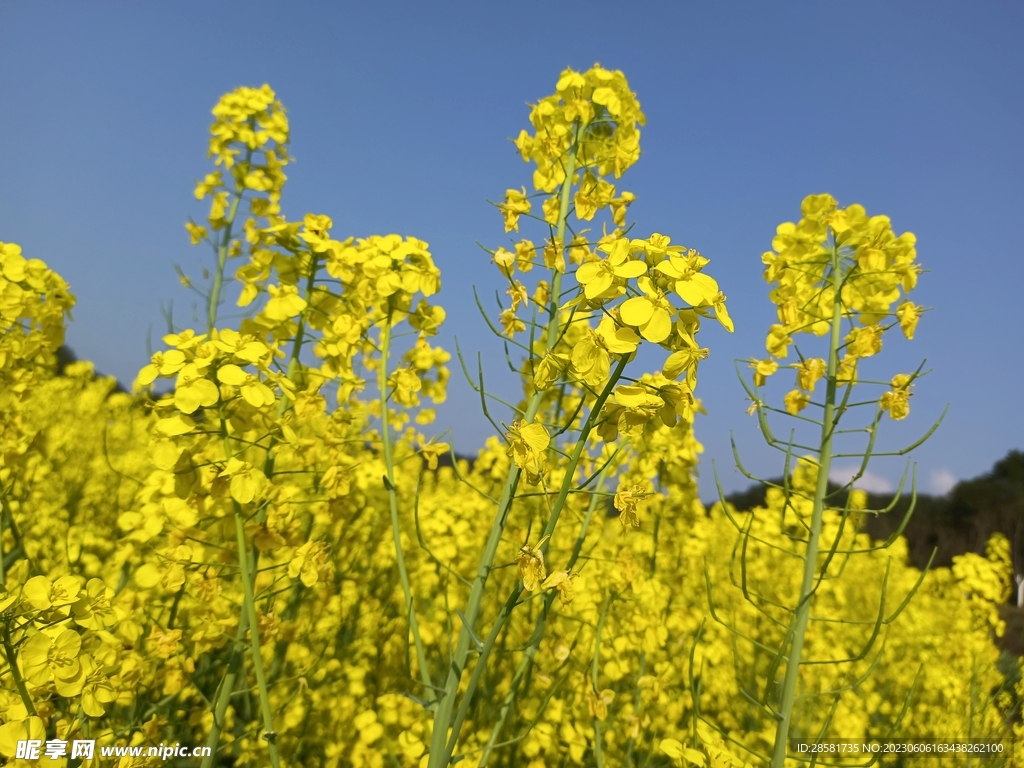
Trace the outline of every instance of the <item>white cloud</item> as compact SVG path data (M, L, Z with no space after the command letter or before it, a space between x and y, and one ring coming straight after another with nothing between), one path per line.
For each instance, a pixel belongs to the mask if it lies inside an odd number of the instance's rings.
M956 477L947 469L931 470L930 477L930 490L934 493L940 495L945 495L953 488L958 481Z
M893 484L888 480L870 471L866 471L855 483L855 488L874 493L884 493L893 491ZM848 483L858 470L859 466L852 465L844 466L837 466L833 465L828 478L834 483L841 485Z

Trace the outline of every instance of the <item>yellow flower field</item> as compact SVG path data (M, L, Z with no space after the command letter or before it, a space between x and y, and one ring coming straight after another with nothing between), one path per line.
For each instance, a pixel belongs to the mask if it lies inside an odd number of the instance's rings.
M127 394L79 361L57 376L55 361L75 299L64 279L14 243L0 243L0 753L10 766L36 765L25 745L94 740L95 756L43 755L42 765L147 765L521 768L798 765L797 739L989 739L1004 751L974 755L975 763L1024 766L1024 727L1013 711L1022 697L997 668L998 606L1011 590L1010 544L999 535L979 554L923 573L907 565L904 539L874 542L863 532L865 494L827 486L835 432L863 434L863 473L888 422L908 418L921 369L895 360L885 382L860 377L857 362L882 353L886 332L912 339L924 309L908 299L921 272L913 233L898 233L887 217L813 193L779 227L761 261L779 321L768 329L765 350L740 366L751 407L784 470L762 507L741 513L723 502L706 509L697 497L699 368L720 334L735 330L710 258L629 218L640 206L621 178L640 157L644 114L623 73L596 66L560 74L553 93L536 101L515 144L533 176L515 179L496 205L495 240L515 238L489 252L503 306L481 312L523 386L518 403L494 397L470 353L434 346L446 312L435 300L443 279L426 243L409 234L338 233L323 212L290 222L280 212L289 157L289 117L269 86L237 89L214 106L209 148L212 167L194 193L211 204L207 221L186 223L193 244L211 251L202 323L168 335ZM433 423L452 369L469 377L496 432L471 460L453 456ZM207 757L100 756L99 747L161 745L209 746ZM776 404L761 389L771 377L793 378L793 389ZM913 759L921 767L963 760L936 752ZM661 368L642 371L639 349L655 350ZM247 312L241 321L224 321L226 300Z

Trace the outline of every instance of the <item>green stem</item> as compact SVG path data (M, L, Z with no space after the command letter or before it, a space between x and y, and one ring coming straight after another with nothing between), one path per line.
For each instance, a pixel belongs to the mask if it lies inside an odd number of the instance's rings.
M218 259L209 301L208 312L208 324L207 333L211 333L215 327L223 281L223 275L229 251L233 225L245 187L236 180L234 196L225 221L225 229L218 250ZM247 150L245 163L247 167L251 161L253 150Z
M29 557L19 530L13 516L13 512L6 500L11 489L6 489L0 499L0 543L2 543L3 527L3 509L6 508L6 515L7 523L15 544L14 548L7 555L3 555L1 546L0 550L0 589L3 589L6 582L6 570L8 566L7 557L12 565L20 557L27 561L31 572L35 571L34 565Z
M251 563L246 544L245 523L240 502L232 501L233 506L240 575L243 586L244 599L243 614L248 620L254 671L258 688L261 711L264 724L264 738L268 743L268 750L273 768L281 768L276 742L277 733L274 729L272 712L269 700L269 691L264 671L258 627L258 619L256 610L254 586L256 568L255 563ZM220 430L224 443L225 457L228 461L234 456L222 405L220 415ZM243 624L240 618L240 633ZM224 681L230 673L230 667Z
M486 585L521 475L521 469L511 466L470 592L464 615L467 626L460 631L442 695L436 707L427 768L440 768L449 764L446 754L447 732L453 721L456 696L469 653L471 639L469 628L475 625ZM566 175L562 185L556 239L564 248L567 216L576 160L576 144L570 148L567 160ZM562 273L556 270L553 277L546 334L548 348L553 348L559 336L558 306ZM528 424L535 418L543 399L543 392L537 391L530 397L524 419Z
M20 672L11 638L9 625L5 622L3 632L3 639L4 649L7 656L8 664L23 703L29 716L36 716L36 712L31 698L28 692L26 684Z
M241 505L234 501L235 524L239 555L239 562L245 597L245 606L248 616L254 670L259 693L260 706L265 728L264 739L267 741L272 767L279 768L280 764L276 742L277 735L273 723L273 715L270 706L268 688L264 671L259 635L252 576L249 572L249 558L246 551L246 539Z
M226 673L222 679L215 707L213 723L207 742L209 753L202 761L201 768L213 768L216 760L220 737L228 705L235 688L238 675L241 669L244 656L244 642L248 624L248 615L244 610L241 615Z
M405 599L406 612L415 647L420 674L424 686L426 702L433 702L436 697L418 625L412 593L401 542L397 495L394 483L394 472L393 449L390 429L388 409L389 392L387 367L389 361L391 334L391 313L389 312L381 330L381 359L379 369L379 379L381 431L382 447L386 470L385 477L390 508L391 520L399 576Z
M523 678L530 667L539 649L547 619L556 594L555 590L551 590L545 597L545 601L536 623L530 642L517 667L509 690L504 699L500 708L498 718L492 730L479 762L478 768L486 768L512 705L517 696L518 688ZM595 491L591 496L590 503L574 548L565 569L571 572L581 552L585 537L603 491L605 475L603 470L597 480Z
M561 488L543 536L547 536L556 524L575 476L581 455L590 433L596 425L597 419L603 405L619 379L628 360L629 355L623 355L618 362L617 367L593 406L583 430L580 435L563 479ZM523 586L520 582L493 626L478 659L455 719L452 724L452 734L449 738L444 765L447 765L453 752L461 727L475 692L477 683L499 633L515 605ZM572 562L574 561L583 542L578 541ZM546 555L547 549L546 543L541 547Z
M240 615L238 630L230 659L221 682L220 691L215 708L214 721L207 744L211 754L204 759L201 768L212 768L218 745L223 721L242 663L245 634L250 621L248 606L243 605ZM238 194L229 213L227 233L220 250L211 303L210 331L215 320L215 313L229 242L230 229L237 211ZM300 364L300 355L305 339L305 313L299 321L290 356L287 377L292 381ZM311 300L318 268L317 254L310 252L311 263L304 297L308 304ZM284 659L287 643L276 646L270 678L276 679ZM264 465L264 473L268 478L273 476L275 438L272 434ZM247 570L254 575L258 571L259 551L253 543L250 554L252 564L251 569L242 568L243 579ZM221 430L225 443L225 451L227 458L232 455L223 414L221 414ZM282 396L278 406L277 419L281 418L287 410L289 400ZM266 515L266 506L257 512L256 522L264 522ZM302 584L297 579L291 599L296 600ZM251 593L254 589L254 584L250 581L246 587ZM254 642L259 643L254 624ZM276 755L276 745L272 744L271 748ZM262 668L262 658L259 662Z
M838 249L835 245L832 250L832 275L834 294L827 371L827 387L818 460L818 473L799 601L791 629L791 645L788 653L771 768L784 768L799 674L800 661L810 614L811 600L817 568L817 561L824 509L824 501L828 491L828 478L831 465L837 383L836 378L842 318L842 300L840 286L840 263Z

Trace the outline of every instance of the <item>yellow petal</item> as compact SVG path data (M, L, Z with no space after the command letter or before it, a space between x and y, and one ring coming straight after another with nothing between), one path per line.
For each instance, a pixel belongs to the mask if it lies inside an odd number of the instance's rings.
M659 749L665 754L673 758L678 758L682 757L684 748L682 744L677 739L667 738L660 741Z
M696 307L705 304L711 303L719 291L718 285L714 279L701 273L696 273L687 278L676 282L675 291L689 304Z
M624 385L616 388L614 396L616 402L626 407L631 408L643 406L647 403L648 399L647 391L644 387L637 385Z
M719 303L715 305L716 316L719 321L726 329L730 333L734 332L734 325L729 315L724 303Z
M23 590L24 596L33 607L42 610L51 607L50 596L52 584L45 576L39 575L28 580L25 584Z
M175 415L168 418L159 420L156 424L154 428L158 433L168 437L182 435L192 431L195 426L195 422L187 416L179 415Z
M593 299L608 290L613 285L613 277L606 272L602 272L593 279L587 282L585 288L584 292L587 299Z
M614 274L620 277L627 278L634 278L643 275L647 272L647 267L645 262L637 260L631 260L613 268Z
M635 297L629 299L620 306L620 316L623 322L629 325L635 326L639 326L650 320L654 312L654 307L652 303L644 297Z
M17 751L17 741L34 740L41 741L46 738L44 725L41 718L33 716L17 721L9 722L0 727L0 754L13 759Z
M190 386L180 388L175 391L174 400L175 404L179 410L186 414L190 414L196 411L200 407L202 396L198 390Z
M157 566L152 563L147 563L135 570L133 574L135 582L141 589L149 589L159 584L162 579L162 574Z
M672 323L671 318L667 311L660 307L654 310L651 318L641 329L641 335L648 341L654 343L660 343L666 339L670 335L672 328Z
M243 369L236 365L232 364L228 364L219 368L217 372L217 377L219 381L225 384L236 386L243 384L248 380L248 376Z
M520 434L524 441L536 452L546 450L550 442L550 438L549 434L543 425L539 423L534 423L523 426L520 430Z

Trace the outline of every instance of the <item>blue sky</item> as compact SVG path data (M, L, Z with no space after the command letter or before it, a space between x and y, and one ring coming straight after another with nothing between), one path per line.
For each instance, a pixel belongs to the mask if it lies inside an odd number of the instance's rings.
M912 344L888 342L875 370L890 375L926 359L934 372L918 384L911 418L882 434L889 446L925 430L948 402L951 410L939 432L915 453L922 487L932 491L985 470L1011 448L1024 448L1024 410L1020 406L1024 322L1020 225L1024 202L1023 5L1012 2L931 2L621 3L44 3L0 2L0 237L45 260L69 280L79 302L68 338L78 355L128 383L145 362L147 329L158 339L164 327L159 304L173 300L176 321L189 325L193 298L177 285L174 263L193 274L205 254L189 247L183 221L206 214L191 195L194 181L206 172L205 144L211 108L223 91L270 82L290 112L293 139L284 211L294 219L309 211L332 215L337 234L403 233L427 240L444 277L440 301L449 312L443 344L483 353L496 392L510 394L517 387L466 297L473 285L490 292L500 283L476 241L495 246L507 242L498 213L486 201L529 182L529 172L508 141L527 125L527 103L549 93L564 66L585 69L595 62L625 71L648 117L640 161L621 182L639 197L630 212L638 233L662 232L708 256L737 325L732 337L709 323L700 338L713 352L701 368L699 391L708 413L696 427L728 490L747 483L732 467L730 430L757 472L777 473L781 463L761 442L732 367L734 357L762 356L764 333L773 319L759 260L779 222L795 218L803 195L824 191L891 217L897 231L915 231L924 274L914 300L930 307ZM438 423L452 426L458 450L474 450L490 431L457 371ZM873 471L874 487L894 486L902 464L881 462ZM711 496L710 461L701 467L702 497Z

